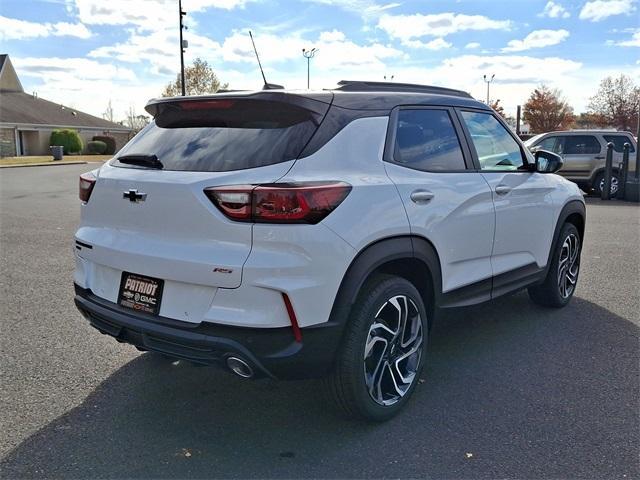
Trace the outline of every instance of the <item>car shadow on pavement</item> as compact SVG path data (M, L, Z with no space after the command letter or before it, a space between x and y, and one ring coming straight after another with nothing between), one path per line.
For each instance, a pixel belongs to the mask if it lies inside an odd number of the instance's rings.
M638 327L589 301L577 298L564 310L547 310L531 304L523 293L487 304L444 312L432 328L427 368L415 394L403 413L386 424L372 425L344 419L328 406L319 381L283 382L245 381L220 370L169 362L153 354L143 354L118 370L77 406L21 443L1 462L2 478L49 477L78 478L258 477L313 478L394 477L479 478L513 477L528 478L638 478L640 472L638 453L640 438L638 387Z

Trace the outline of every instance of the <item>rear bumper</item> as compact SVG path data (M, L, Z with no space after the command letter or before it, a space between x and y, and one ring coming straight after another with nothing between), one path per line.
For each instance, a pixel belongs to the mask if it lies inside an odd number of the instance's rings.
M91 325L102 333L114 337L117 341L131 344L141 349L154 351L201 364L226 366L226 357L233 356L241 358L251 366L256 376L284 379L312 378L324 375L331 369L341 337L342 329L339 324L330 322L302 329L302 342L295 342L291 328L255 328L224 326L204 322L195 324L135 312L98 297L89 290L75 284L75 304Z

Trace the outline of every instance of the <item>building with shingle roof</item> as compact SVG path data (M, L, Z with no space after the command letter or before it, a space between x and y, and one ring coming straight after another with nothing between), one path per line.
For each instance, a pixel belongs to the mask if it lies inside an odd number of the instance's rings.
M85 146L95 136L109 135L116 139L116 146L119 150L132 135L132 130L126 126L103 119L57 103L40 98L35 94L25 93L17 74L7 54L1 54L0 59L0 156L43 155L48 155L51 132L56 129L69 128L79 132Z

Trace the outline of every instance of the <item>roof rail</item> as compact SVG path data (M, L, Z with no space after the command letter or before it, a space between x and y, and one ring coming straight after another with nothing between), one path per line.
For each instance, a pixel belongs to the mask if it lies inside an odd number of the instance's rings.
M382 91L389 92L403 92L426 93L455 96L469 98L474 98L468 93L463 91L441 87L415 84L388 82L362 81L357 81L343 80L338 82L338 87L333 90L356 92L378 92Z

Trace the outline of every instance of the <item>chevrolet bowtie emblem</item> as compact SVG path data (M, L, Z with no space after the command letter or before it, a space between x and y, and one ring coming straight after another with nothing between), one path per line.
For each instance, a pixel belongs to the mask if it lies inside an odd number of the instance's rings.
M130 190L123 192L123 198L125 199L129 199L129 201L135 203L139 202L144 201L146 200L147 194L145 193L139 193L137 189L130 189Z

